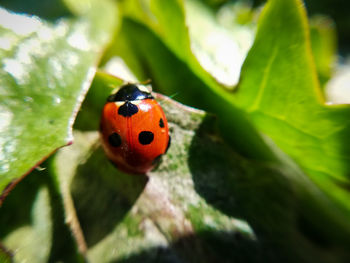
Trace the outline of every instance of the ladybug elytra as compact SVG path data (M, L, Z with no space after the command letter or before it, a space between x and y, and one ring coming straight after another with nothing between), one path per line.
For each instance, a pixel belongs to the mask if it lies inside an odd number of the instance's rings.
M150 93L145 86L133 84L125 84L117 92L109 96L102 112L100 127L100 133L103 147L108 158L121 170L128 173L143 174L151 170L158 162L163 154L165 154L170 145L170 138L167 120L161 107Z

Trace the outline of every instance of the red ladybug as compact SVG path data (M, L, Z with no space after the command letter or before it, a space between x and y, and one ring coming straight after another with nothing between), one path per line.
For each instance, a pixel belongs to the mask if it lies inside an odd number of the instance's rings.
M153 168L158 162L163 154L165 154L170 145L170 139L167 120L161 107L156 101L150 92L143 85L127 84L119 89L116 93L109 96L102 112L102 116L100 126L100 133L103 147L108 158L121 170L129 173L140 174L144 174Z

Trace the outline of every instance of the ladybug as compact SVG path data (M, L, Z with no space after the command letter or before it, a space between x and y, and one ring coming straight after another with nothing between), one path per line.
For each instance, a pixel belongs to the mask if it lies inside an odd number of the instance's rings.
M168 123L163 110L145 86L133 84L125 84L117 92L109 96L106 103L103 108L100 126L100 134L103 148L107 156L117 168L125 172L135 174L143 174L151 170L159 161L162 155L166 153L170 145L171 139L169 135Z

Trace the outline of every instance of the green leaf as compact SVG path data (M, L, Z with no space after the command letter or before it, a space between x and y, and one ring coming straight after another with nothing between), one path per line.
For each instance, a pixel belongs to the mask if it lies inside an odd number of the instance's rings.
M0 248L0 262L7 263L11 263L11 254L10 256L4 248Z
M0 97L1 124L0 129L0 191L4 190L7 185L12 182L3 194L2 199L7 193L12 188L22 175L26 174L57 149L72 142L71 128L76 114L93 77L100 53L104 46L108 41L115 22L115 6L108 2L104 2L83 17L58 20L54 25L36 17L32 17L10 13L4 9L0 9L0 36L2 45L0 50L1 64L0 76L1 80ZM104 16L96 15L101 13L103 10Z
M32 261L39 262L47 262L50 254L52 239L52 233L53 227L51 217L50 197L48 188L45 184L45 174L43 172L35 171L28 180L27 180L16 189L5 204L0 209L0 234L1 240L6 248L12 252L13 258L16 262ZM23 193L25 193L25 199L21 198Z
M300 1L295 0L279 1L270 0L263 11L254 45L250 51L242 69L241 81L236 96L237 105L249 113L251 119L259 130L268 136L284 151L295 160L308 175L324 192L333 202L329 210L333 209L333 223L342 225L342 231L339 236L349 232L350 228L348 221L350 215L349 194L348 190L349 180L349 168L350 149L347 145L350 129L350 108L346 106L326 106L318 82L316 71L311 52L306 15ZM314 217L314 223L317 224L318 219Z
M17 229L9 235L3 240L7 247L17 249L14 259L19 262L28 260L32 261L43 262L47 262L50 249L51 237L50 235L51 231L50 211L48 197L48 193L47 189L40 189L34 201L34 205L32 209L32 225L28 226L24 226Z
M73 14L69 11L67 7L63 0L42 0L39 5L35 0L1 0L1 6L16 13L22 13L39 16L41 18L54 21L52 20L58 19L64 16L69 16Z
M0 209L0 239L5 250L12 256L15 261L22 262L26 261L35 262L61 261L66 262L83 262L82 256L79 252L75 243L71 236L70 230L68 226L71 220L65 221L63 206L60 193L57 188L57 182L55 182L50 170L44 168L40 170L36 169L15 188ZM42 165L47 166L48 162L46 162Z
M198 1L192 0L188 0L184 2L185 6L186 22L188 26L188 33L190 37L191 50L202 67L209 73L219 82L229 87L234 87L238 83L241 67L246 56L253 42L255 25L253 22L247 23L243 26L238 24L236 21L244 8L246 13L250 9L240 3L232 4L228 4L224 6L215 14Z
M310 21L310 36L313 55L316 65L316 67L320 82L322 87L324 87L324 84L330 79L336 59L336 45L337 47L336 39L335 26L333 22L330 18L323 16L313 16Z

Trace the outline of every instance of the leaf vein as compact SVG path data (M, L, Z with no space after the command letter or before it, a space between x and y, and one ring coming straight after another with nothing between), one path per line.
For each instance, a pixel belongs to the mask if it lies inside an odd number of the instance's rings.
M252 112L258 110L260 103L261 103L264 92L265 89L267 85L267 81L270 76L271 72L271 68L276 57L278 52L278 50L277 46L274 46L272 53L269 59L268 60L266 68L265 68L262 81L258 89L258 93L254 102L250 109L248 111Z

